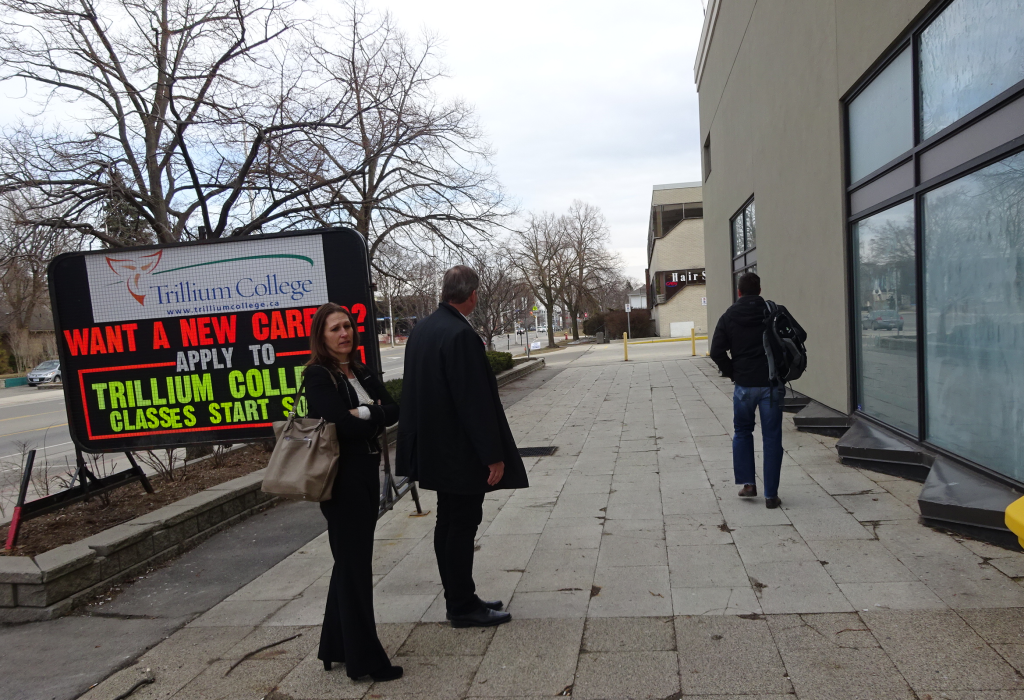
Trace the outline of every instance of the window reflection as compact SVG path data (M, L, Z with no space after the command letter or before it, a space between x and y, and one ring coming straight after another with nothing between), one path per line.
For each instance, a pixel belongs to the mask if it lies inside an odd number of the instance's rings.
M956 0L939 15L920 35L921 136L926 139L1024 79L1024 0Z
M1018 154L926 194L923 208L925 265L927 439L937 445L1024 482L1024 348L1024 154Z
M896 58L849 104L850 162L851 182L856 182L911 148L913 144L912 66L910 49L906 49Z
M858 408L868 414L916 436L918 432L917 379L917 340L916 325L914 209L912 200L854 224L856 257L855 286L859 320L856 330L858 381Z

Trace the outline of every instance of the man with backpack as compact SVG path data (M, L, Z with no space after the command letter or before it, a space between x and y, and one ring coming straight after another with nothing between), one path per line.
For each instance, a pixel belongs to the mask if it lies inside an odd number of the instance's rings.
M734 418L733 461L736 484L742 486L738 496L745 498L756 497L753 431L755 424L755 410L760 412L764 457L763 477L766 507L772 509L782 505L778 495L782 456L782 411L786 382L798 378L806 366L806 352L803 345L807 335L785 308L761 298L760 277L752 272L741 275L738 284L739 298L719 319L712 339L710 354L724 375L734 381Z

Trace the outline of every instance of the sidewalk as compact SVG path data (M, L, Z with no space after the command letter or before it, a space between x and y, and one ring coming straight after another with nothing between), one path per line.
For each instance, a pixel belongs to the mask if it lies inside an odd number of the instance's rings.
M156 681L137 690L131 700L154 698L511 698L756 698L763 700L837 698L1024 699L1024 555L944 534L917 524L917 483L842 466L836 459L833 439L796 432L788 415L784 427L785 456L779 510L766 510L762 499L738 500L731 472L731 387L704 357L691 358L683 343L631 347L629 364L622 362L621 348L594 345L566 359L565 369L507 410L520 447L557 445L555 456L527 460L532 488L487 496L475 571L481 596L506 600L514 620L498 629L454 630L443 623L444 609L432 548L433 514L418 518L408 498L378 525L374 567L380 638L407 674L400 681L378 684L350 682L341 668L325 674L315 654L331 562L325 535L316 539L84 696L90 700L112 700L149 673ZM294 636L239 663L251 651ZM424 508L433 508L432 492L423 492Z

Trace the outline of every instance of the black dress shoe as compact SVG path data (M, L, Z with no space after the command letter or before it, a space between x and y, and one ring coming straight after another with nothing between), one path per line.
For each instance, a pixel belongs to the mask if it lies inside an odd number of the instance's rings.
M503 607L503 601L485 601L481 600L480 603L486 608L496 611L501 611Z
M766 498L766 508L773 509L778 508L781 504L781 500L777 496L773 498Z
M511 614L507 612L500 612L484 607L469 613L455 615L450 613L446 615L447 619L451 621L452 627L456 628L477 627L486 627L499 625L511 621Z
M757 492L756 485L752 484L745 484L739 492L738 495L743 498L751 498L757 496Z

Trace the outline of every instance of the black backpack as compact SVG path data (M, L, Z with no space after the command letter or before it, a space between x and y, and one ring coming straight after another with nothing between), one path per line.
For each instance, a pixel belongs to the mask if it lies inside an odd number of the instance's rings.
M772 301L766 300L763 343L769 366L769 378L772 386L780 386L798 379L804 372L807 366L807 353L803 341L807 335L784 307L780 307Z

